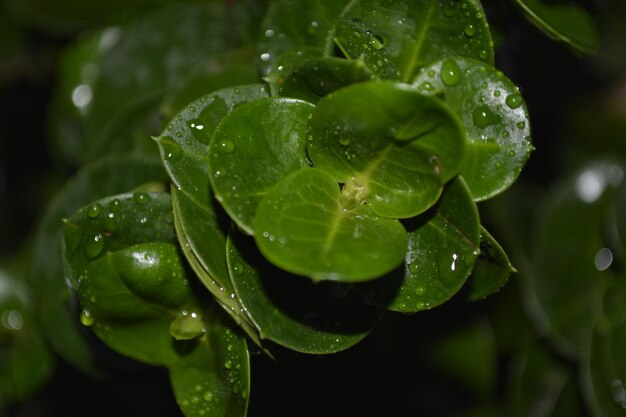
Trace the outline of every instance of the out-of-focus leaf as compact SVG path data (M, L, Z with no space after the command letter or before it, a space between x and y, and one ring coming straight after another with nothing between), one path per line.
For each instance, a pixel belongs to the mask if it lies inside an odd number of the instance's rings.
M288 348L305 353L331 353L346 349L355 344L366 336L380 317L381 312L360 303L352 294L346 293L346 289L334 283L322 283L314 284L304 278L291 275L269 264L258 251L250 238L231 230L227 244L227 257L229 269L236 294L248 314L260 331L261 338L268 339Z
M499 291L507 281L511 273L516 272L503 249L487 230L481 227L480 240L480 253L475 263L468 282L469 289L468 298L471 302L482 299Z
M307 123L314 106L304 101L286 98L271 97L266 99L254 101L241 106L224 118L212 136L207 155L210 182L216 198L240 228L250 235L255 233L253 223L257 206L266 193L280 180L288 174L308 165L306 153L306 135Z
M589 15L582 7L565 4L553 4L540 0L515 0L524 13L531 22L545 33L552 38L570 45L574 49L584 53L591 54L596 53L599 47L599 41L597 32L594 23Z
M227 88L213 92L202 97L191 103L170 121L162 135L154 139L158 142L163 164L175 186L201 207L207 207L211 204L209 200L210 192L209 171L206 159L211 138L216 128L223 118L239 105L268 96L264 87L261 83L237 87Z
M84 331L70 305L71 296L66 284L61 255L61 245L63 237L63 226L62 219L68 217L85 204L111 194L128 191L150 181L167 181L167 176L158 160L116 155L103 159L85 167L52 199L37 229L34 245L32 266L29 276L29 286L33 291L35 307L47 339L58 354L69 363L87 373L101 372L95 365L93 353L80 333Z
M462 177L458 177L447 186L438 204L430 211L405 223L409 234L404 267L372 283L366 291L366 296L370 302L393 311L412 313L438 306L453 296L463 285L470 273L478 254L479 230L480 225L477 208Z
M355 59L362 56L368 67L380 78L410 82L420 68L448 56L459 55L479 59L487 63L493 63L493 44L482 7L478 1L434 0L357 0L350 3L335 24L336 42L348 57Z
M304 168L289 175L275 185L260 202L254 224L256 242L262 254L274 264L292 273L310 277L315 280L331 280L343 282L358 282L373 279L389 272L401 264L406 248L406 232L398 220L381 218L372 213L367 205L352 207L342 204L342 195L335 179L320 169Z
M417 89L425 94L442 94L446 103L455 111L462 122L468 140L467 153L461 171L477 201L488 199L502 192L515 181L531 152L530 127L527 108L517 87L498 70L481 62L466 58L454 57L433 64L420 70L413 83Z

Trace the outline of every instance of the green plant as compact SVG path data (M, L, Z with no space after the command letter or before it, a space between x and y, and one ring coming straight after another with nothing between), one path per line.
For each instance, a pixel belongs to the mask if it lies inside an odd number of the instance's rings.
M247 2L174 5L87 35L64 52L52 121L53 141L61 158L84 167L52 201L35 239L36 262L30 275L43 328L55 351L76 367L95 375L105 372L83 335L85 325L111 349L137 360L167 368L177 402L185 415L246 415L250 387L249 348L271 356L279 346L309 354L335 353L355 345L372 330L385 310L412 314L442 305L465 286L464 298L477 301L499 290L514 270L502 248L481 224L476 203L499 195L516 180L531 151L529 113L517 87L494 67L494 44L479 1L281 1L263 5ZM583 42L545 19L533 19L582 51L593 51L596 42L583 33ZM539 2L521 2L524 11L542 10ZM49 248L59 244L63 234L63 260ZM80 304L80 315L68 303L75 294ZM204 23L222 20L238 22L236 26Z

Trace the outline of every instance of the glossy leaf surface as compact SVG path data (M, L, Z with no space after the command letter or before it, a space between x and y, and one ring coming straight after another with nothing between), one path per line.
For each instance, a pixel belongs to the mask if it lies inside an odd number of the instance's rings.
M280 87L288 76L298 67L310 59L323 56L323 52L322 48L310 46L303 46L290 49L281 54L278 58L274 60L268 74L263 79L269 84L272 95L277 95Z
M318 103L310 123L309 154L314 166L332 174L339 183L352 184L360 189L361 199L366 201L373 212L381 216L393 218L408 218L423 212L435 203L441 192L442 183L456 175L460 169L464 154L465 140L457 120L438 99L425 96L401 84L375 81L350 86L327 96Z
M457 55L472 57L488 63L493 63L493 44L482 7L478 1L472 0L462 2L453 0L392 0L382 2L378 0L357 0L350 3L335 24L336 42L348 57L355 59L361 56L376 75L384 79L392 79L407 82L411 81L421 67L448 56Z
M281 86L278 95L288 97L298 98L309 102L315 104L323 97L341 88L357 82L370 80L374 77L361 60L347 60L339 58L328 57L310 59L294 69Z
M208 156L209 176L216 198L236 223L249 234L254 234L253 222L257 206L267 191L282 178L288 174L308 165L306 154L306 128L313 106L303 101L284 98L269 98L252 102L233 111L217 128L211 140Z
M507 281L511 273L515 272L515 268L511 264L505 252L500 245L491 235L487 230L481 227L480 236L480 253L475 263L469 279L469 288L468 299L474 301L482 299L499 291Z
M450 299L462 286L471 272L478 253L480 223L476 206L464 181L460 177L449 183L436 207L420 216L407 222L408 242L404 266L391 274L376 281L366 290L369 301L393 311L411 313L435 307Z
M230 273L237 296L252 320L260 330L261 337L300 352L318 354L335 352L346 349L355 344L366 336L377 321L381 313L375 309L362 304L343 288L334 283L323 283L314 284L304 278L291 275L267 262L255 247L253 239L231 230L227 244L227 256Z
M68 217L85 204L111 194L129 191L149 181L167 181L167 176L158 160L154 160L127 156L116 156L103 159L85 167L52 199L37 229L33 252L33 262L29 277L29 283L34 292L34 296L37 312L47 339L57 353L74 366L87 373L101 372L94 364L93 354L81 334L82 330L76 314L72 310L69 303L70 297L64 278L63 263L61 253L61 246L63 238L63 224L60 220Z
M515 0L527 17L532 23L551 37L567 44L579 51L590 54L597 52L599 45L598 35L594 23L589 15L582 7L568 4L552 4L548 2L540 0Z
M399 221L380 218L371 213L367 205L347 208L343 204L339 184L328 174L319 169L304 168L286 177L269 191L258 207L254 225L256 231L255 238L261 252L274 264L292 273L310 277L315 280L334 280L344 282L356 282L376 278L397 267L402 261L406 248L406 233Z
M156 140L159 146L163 163L173 183L196 203L203 207L207 207L211 204L209 200L210 191L209 174L206 159L212 134L222 119L238 105L268 96L262 84L253 84L245 86L222 89L208 94L192 102L183 110L168 124L166 129Z
M527 108L516 86L499 71L492 67L481 62L465 58L453 57L433 64L421 70L413 82L418 90L426 94L443 94L446 102L456 113L461 120L468 140L468 149L461 173L467 182L475 199L479 201L493 197L507 188L515 181L532 150L530 139L530 128Z

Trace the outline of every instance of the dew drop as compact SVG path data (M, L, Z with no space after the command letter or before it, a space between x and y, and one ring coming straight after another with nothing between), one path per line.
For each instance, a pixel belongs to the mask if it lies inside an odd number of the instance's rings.
M169 162L175 162L182 157L182 150L177 142L173 138L166 136L159 139L159 142L162 148L162 153L165 160Z
M442 64L440 77L444 84L451 86L457 85L461 80L461 70L456 62L452 59L448 59Z
M151 200L150 196L148 194L139 192L141 193L135 193L133 194L133 198L136 203L140 205L144 205L148 204Z
M227 359L224 363L224 367L227 369L231 369L232 367L232 361L228 360Z
M80 320L83 325L88 327L93 325L94 323L94 319L90 312L88 310L84 309L81 313L80 318Z
M102 206L98 203L94 203L89 207L87 211L87 216L92 219L93 219L97 218L100 214L102 210Z
M98 257L102 252L104 248L104 240L102 235L99 234L95 236L85 244L84 249L85 256L89 259L94 259Z
M496 124L501 121L501 116L495 113L486 105L483 105L476 108L473 113L473 121L474 125L480 128L484 128L490 125Z
M423 296L426 292L426 288L422 286L419 286L415 288L415 294L419 296Z
M343 146L348 146L350 143L350 139L345 137L342 137L339 139L339 143Z
M505 101L508 107L512 108L510 109L515 109L521 106L522 102L522 98L520 94L514 93L515 94L508 95Z
M464 32L468 37L473 37L476 33L476 29L474 25L472 24L470 24L465 27Z
M118 213L121 208L121 203L118 199L114 199L109 205L109 209L113 212L116 213L117 211Z
M483 49L479 52L479 57L484 60L485 59L487 59L489 55L488 54L487 50Z
M226 140L219 144L220 149L225 152L227 153L231 153L234 151L235 147L234 143L232 141Z
M204 401L209 402L211 402L213 399L213 393L211 392L206 392L203 397Z

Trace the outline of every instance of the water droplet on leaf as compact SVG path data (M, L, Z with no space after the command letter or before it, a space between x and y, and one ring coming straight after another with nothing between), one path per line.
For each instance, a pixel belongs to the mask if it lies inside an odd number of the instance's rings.
M451 86L457 85L461 80L461 70L456 62L452 59L448 59L442 64L440 77L444 84Z

